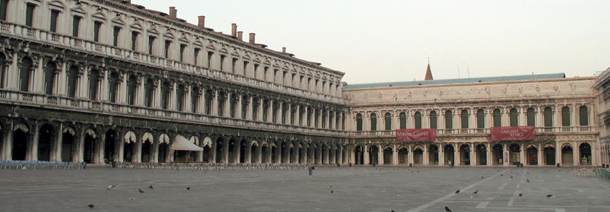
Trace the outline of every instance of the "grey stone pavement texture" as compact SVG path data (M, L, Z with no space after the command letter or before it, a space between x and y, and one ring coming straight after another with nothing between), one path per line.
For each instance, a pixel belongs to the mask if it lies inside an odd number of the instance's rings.
M582 178L574 176L571 168L432 168L380 167L322 167L315 170L311 177L306 169L280 170L214 170L210 171L91 168L84 170L0 170L0 211L224 211L410 211L445 211L445 205L453 211L585 211L610 211L610 181L594 178ZM112 190L106 190L110 184L119 184ZM87 204L93 204L95 208L89 209ZM142 189L145 193L139 193L138 189ZM477 189L479 194L472 194ZM147 188L152 184L154 189ZM454 193L460 188L460 193Z

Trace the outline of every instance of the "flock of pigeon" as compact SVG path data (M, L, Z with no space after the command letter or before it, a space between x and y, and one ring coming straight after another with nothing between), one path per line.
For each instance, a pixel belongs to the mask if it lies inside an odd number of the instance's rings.
M114 185L109 185L107 188L107 190L112 190L117 186L119 185L117 184L112 184ZM93 204L88 204L87 206L91 209L92 209L96 206ZM145 191L141 189L138 189L139 193L145 193ZM151 184L151 185L147 187L150 189L154 189L154 186ZM185 190L189 190L191 189L190 186L185 188L187 189ZM135 200L135 198L130 198L130 200Z
M107 190L111 190L115 188L118 184L113 184L115 185L109 185L107 188ZM445 211L448 212L452 212L452 210L446 206L445 207ZM145 191L141 189L138 189L139 193L145 193ZM550 194L547 194L546 197L548 198L550 198L554 195ZM151 189L154 189L154 186L152 184L147 188ZM94 206L93 204L89 204L88 207L92 209ZM461 192L459 189L455 191L455 194L457 194ZM472 193L474 194L478 194L478 190L476 190ZM331 190L330 193L333 194L335 190ZM522 193L519 193L518 196L521 197L522 197ZM186 190L190 190L190 187L186 187ZM528 179L525 180L529 183L531 181ZM484 176L481 176L481 179L484 179ZM513 179L513 176L510 176L511 179ZM500 174L500 176L503 176L503 174ZM130 198L132 200L136 198ZM329 187L332 188L332 185ZM416 172L419 173L419 171ZM529 174L529 172L526 173ZM394 212L394 210L391 211ZM499 169L498 172L500 171Z

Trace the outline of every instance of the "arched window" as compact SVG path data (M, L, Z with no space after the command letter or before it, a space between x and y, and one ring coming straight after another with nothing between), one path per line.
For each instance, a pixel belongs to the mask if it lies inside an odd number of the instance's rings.
M562 126L567 127L568 125L569 127L571 123L570 116L570 111L569 107L565 106L562 109Z
M494 126L495 127L500 127L502 126L501 121L501 113L499 109L495 109L493 112Z
M184 110L184 106L185 86L183 85L179 85L176 91L176 108L174 108L178 111L182 111Z
M485 127L485 114L483 109L479 109L477 112L477 128L480 129L484 129Z
M437 129L437 113L435 111L431 111L430 114L430 128L433 129Z
M356 119L357 131L362 131L363 123L362 115L361 114L357 114Z
M391 115L390 113L386 113L385 116L385 130L387 131L392 130L391 121Z
M415 129L421 129L422 127L422 123L421 114L420 112L416 112L414 116L415 122Z
M461 111L461 129L468 129L469 127L469 114L467 110L465 109Z
M135 104L136 94L136 90L138 85L137 78L136 76L132 75L131 75L128 80L127 83L127 102L129 105L133 105Z
M31 59L27 57L23 59L20 67L19 84L20 91L28 92L29 88L30 80L31 73L33 69L33 63Z
M89 98L92 100L97 100L98 89L98 85L101 78L99 71L95 69L94 69L89 72Z
M45 94L50 95L54 94L53 93L54 84L55 80L56 64L53 62L48 62L44 70L44 84Z
M170 86L169 82L165 82L162 84L161 91L161 105L163 109L168 109L169 107L169 100L170 90Z
M532 108L528 108L527 111L527 126L535 126L535 110Z
M553 126L553 112L551 108L550 107L546 107L544 110L544 124L545 128L551 129Z
M400 129L406 129L406 119L407 117L405 112L401 112L403 113L400 113Z
M371 125L371 131L376 131L377 129L377 118L375 113L372 113L370 117L371 121L370 119Z
M451 128L452 130L452 112L449 110L448 109L445 113L445 126L446 124L445 128L450 130Z
M579 112L580 120L580 126L589 126L588 113L588 108L585 106L581 106L580 109L580 114Z
M513 107L510 111L510 126L518 126L518 113L516 109L514 108Z
M146 107L152 107L154 97L154 93L155 87L153 79L147 79L145 85L144 83L145 94L144 98L144 103Z
M115 72L114 72L110 74L109 85L109 91L108 89L109 95L108 95L110 103L111 102L114 103L117 101L117 91L120 80L119 78L119 74ZM166 109L165 107L164 109ZM169 93L169 90L168 91Z
M72 66L68 72L67 77L67 95L70 97L74 98L75 96L78 84L78 79L79 71L77 66Z

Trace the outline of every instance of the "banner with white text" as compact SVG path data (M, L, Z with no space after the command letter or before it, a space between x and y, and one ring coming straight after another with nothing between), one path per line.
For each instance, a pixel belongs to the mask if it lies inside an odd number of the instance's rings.
M397 142L411 142L430 141L434 141L436 138L436 129L397 129L396 132L396 136Z
M522 126L518 127L491 127L491 141L514 141L531 140L535 140L535 127L529 126Z

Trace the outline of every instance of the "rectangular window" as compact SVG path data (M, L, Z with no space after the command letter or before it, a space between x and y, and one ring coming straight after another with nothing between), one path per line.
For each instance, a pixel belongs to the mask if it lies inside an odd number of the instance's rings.
M185 44L181 44L180 47L180 61L183 62L184 62L184 52L187 46Z
M6 21L7 15L7 11L8 1L10 0L1 0L0 3L0 20L5 21Z
M226 56L225 55L221 55L220 62L220 71L223 71L224 67L225 60Z
M118 41L119 35L121 28L119 27L114 27L113 32L113 46L117 47L118 45Z
M79 26L81 18L77 16L74 16L73 19L73 31L72 36L77 37L78 37L79 33Z
M166 39L165 44L164 57L168 59L169 55L170 52L169 52L171 45L171 41L167 40Z
M94 23L94 40L95 42L99 42L99 36L102 23L97 21L95 22Z
M148 49L148 54L153 55L153 50L155 38L154 36L149 36Z
M31 27L33 26L33 16L34 10L36 6L37 5L31 4L27 4L26 9L26 26Z
M194 65L198 65L198 61L197 63L198 59L200 50L199 48L194 48L194 56L193 63Z
M50 31L52 32L56 32L57 30L57 20L59 13L59 11L55 10L51 10L50 23Z
M211 68L211 61L213 56L213 52L208 52L207 59L207 66L210 70Z
M249 63L246 61L244 61L243 66L243 72L245 76L247 73L247 68Z
M132 43L131 48L132 51L136 51L137 44L138 38L139 33L135 31L132 31L132 35L131 40Z
M236 72L237 60L238 62L237 58L233 58L232 61L232 70L231 72L235 74Z

